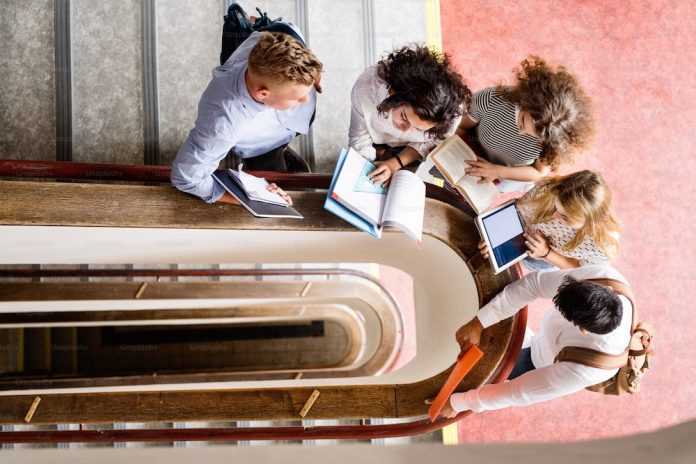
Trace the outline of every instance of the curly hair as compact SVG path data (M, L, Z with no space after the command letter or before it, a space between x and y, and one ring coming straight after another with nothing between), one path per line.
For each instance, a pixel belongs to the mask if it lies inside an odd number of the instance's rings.
M561 162L571 162L573 153L588 146L594 134L594 124L591 101L581 88L577 80L563 66L559 66L554 70L541 58L532 55L520 63L520 67L514 69L517 82L514 87L498 86L497 90L507 100L516 105L522 110L528 111L535 123L535 127L540 137L542 152L539 159L543 163L555 169Z
M248 58L248 67L253 73L266 77L276 83L292 82L309 86L319 79L323 66L314 53L299 42L287 34L275 32L264 32L260 39L252 49Z
M548 222L553 219L556 208L555 204L557 200L570 218L576 221L584 223L565 247L568 252L579 246L588 234L609 259L614 259L618 254L619 247L618 234L620 230L620 225L615 215L612 205L612 192L602 177L598 172L583 170L563 176L548 177L540 181L530 195L522 198L519 204L530 207L531 213L528 221L530 225Z
M390 110L404 104L409 104L418 117L435 125L425 133L431 137L442 140L450 130L455 120L462 115L464 108L468 108L472 93L463 82L462 77L453 69L449 56L426 47L413 44L393 51L384 59L378 62L377 71L379 78L386 82L391 94L376 107L383 117L387 117Z

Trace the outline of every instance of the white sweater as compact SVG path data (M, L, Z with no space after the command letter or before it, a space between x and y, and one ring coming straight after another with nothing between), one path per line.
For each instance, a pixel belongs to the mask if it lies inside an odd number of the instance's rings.
M565 319L555 307L551 308L543 318L540 331L531 339L531 356L535 369L513 380L499 384L485 385L477 389L451 395L451 405L456 411L472 410L477 412L515 406L522 406L553 399L579 391L587 387L604 381L614 376L618 370L599 369L569 362L554 363L555 358L562 348L569 346L585 347L612 354L622 354L629 344L632 316L632 306L627 298L619 296L623 306L622 323L613 331L607 335L584 334L570 322ZM552 299L565 276L569 275L579 280L597 278L612 278L626 283L626 279L610 266L589 265L574 269L532 273L509 285L489 303L479 310L478 317L483 327L488 327L515 314L519 309L537 298Z
M378 77L377 66L371 66L366 69L357 80L352 89L351 98L352 107L349 134L349 145L364 156L370 159L375 159L375 150L371 144L386 144L392 147L407 146L414 148L424 159L438 143L423 132L414 129L404 132L393 126L392 110L386 118L380 115L377 106L389 96L389 91L386 83ZM453 123L447 135L453 134L462 118L457 118Z

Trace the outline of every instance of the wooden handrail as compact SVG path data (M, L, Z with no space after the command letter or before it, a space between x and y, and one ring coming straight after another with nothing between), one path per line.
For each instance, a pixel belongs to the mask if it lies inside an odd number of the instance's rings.
M217 205L206 205L171 188L123 186L10 182L0 183L0 195L11 199L10 203L0 206L0 224L33 225L97 226L222 228L253 229L257 228L242 211ZM293 417L312 391L312 387L283 389L281 393L272 389L233 392L211 390L191 392L178 391L125 393L47 395L34 420L38 423L65 422L65 410L75 409L85 421L106 422L124 420L138 420L138 415L129 413L127 406L137 399L141 412L139 416L159 421L184 420L252 420L260 414L269 419L287 419ZM508 283L519 276L519 271L511 270L497 276L492 275L487 262L478 255L476 245L478 241L470 218L457 198L434 186L427 186L427 212L423 233L448 245L469 267L478 290L479 301L482 305ZM448 374L447 370L431 378L411 384L358 386L339 388L323 388L322 401L312 409L313 418L337 418L331 405L338 403L355 418L376 417L410 417L425 413L424 398L433 396ZM502 381L507 375L506 369L516 358L520 346L515 346L525 328L519 321L527 314L523 309L517 317L501 322L486 330L482 342L486 357L460 386L459 390L478 387L496 373L494 380ZM353 232L352 228L339 219L326 214L322 209L323 195L301 192L293 195L302 205L306 218L317 218L302 225L325 230ZM27 402L31 403L32 397L19 395L3 401L0 407L0 417L23 417ZM56 214L47 198L71 198L83 198L82 212L89 211L87 215L64 210ZM363 437L378 429L352 429L348 433L335 428L322 432L326 438L352 438L359 434ZM389 427L386 433L407 434L409 430L425 431L424 425L416 422ZM264 221L264 228L278 230L298 230L299 224L288 221ZM117 198L121 214L118 218L111 217L97 207ZM148 209L148 205L177 204L176 210ZM31 211L18 211L16 205L29 201L33 207ZM309 432L285 431L306 439L315 437ZM96 415L90 404L98 404L109 409ZM181 211L196 219L194 224L181 217ZM304 183L301 188L322 188ZM258 432L257 436L273 432L267 430Z

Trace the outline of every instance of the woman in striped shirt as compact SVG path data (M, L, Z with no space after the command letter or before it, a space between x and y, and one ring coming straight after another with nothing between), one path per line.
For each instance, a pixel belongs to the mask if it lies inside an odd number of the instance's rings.
M539 57L529 56L516 71L516 85L511 87L500 86L483 89L473 95L469 113L463 117L458 130L460 134L473 128L478 141L483 149L486 159L471 161L467 173L481 178L481 183L508 180L519 182L501 182L500 190L524 190L556 168L562 163L570 161L574 152L587 146L594 132L590 101L575 78L561 65L554 70Z

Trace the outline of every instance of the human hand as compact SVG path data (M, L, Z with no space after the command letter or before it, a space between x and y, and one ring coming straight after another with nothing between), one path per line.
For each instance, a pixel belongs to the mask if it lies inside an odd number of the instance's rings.
M369 173L368 176L372 182L378 185L387 186L395 170L392 165L390 160L385 161L379 161L375 162L376 169Z
M484 259L486 259L489 257L489 253L490 251L488 246L483 240L479 242L478 247L479 251Z
M499 178L497 171L498 169L498 165L489 162L483 159L479 158L476 160L464 160L470 167L465 169L465 173L472 176L480 177L479 184L492 182Z
M529 254L534 258L543 258L547 257L551 250L546 237L541 233L533 230L528 233L524 233L525 241Z
M447 418L452 418L456 416L458 412L452 408L449 398L443 406L439 414L441 416ZM425 399L425 404L429 405L433 403L434 399L435 398Z
M268 190L273 193L276 193L282 197L288 204L288 205L292 205L293 203L291 197L274 183L272 183L267 186Z
M483 327L477 316L464 325L456 332L455 337L457 342L460 346L460 354L458 355L458 359L473 345L479 345L481 334L483 330Z

